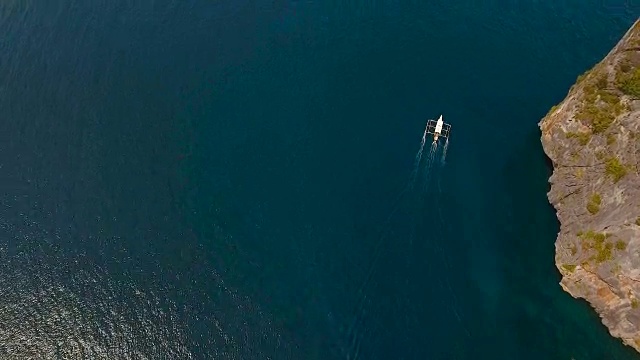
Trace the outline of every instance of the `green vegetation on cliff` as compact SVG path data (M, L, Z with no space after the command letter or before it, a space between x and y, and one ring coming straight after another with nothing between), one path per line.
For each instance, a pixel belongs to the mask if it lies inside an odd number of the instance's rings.
M624 106L619 102L620 98L614 94L605 89L599 89L594 86L587 86L584 87L585 95L585 102L583 106L576 115L576 118L590 124L593 133L597 134L605 132L613 122L617 116L623 112Z
M587 204L587 209L591 214L595 214L599 212L601 203L601 198L600 194L596 193L594 193L589 200Z
M635 91L636 87L640 95L640 73L625 75L627 73L620 71L624 76L620 77L616 76L616 87L609 86L609 78L608 73L603 65L599 64L592 69L579 76L577 80L577 84L582 85L583 99L583 104L576 114L576 119L580 120L589 125L593 134L597 134L604 133L610 126L618 115L619 115L625 110L625 106L621 101L620 95L616 88L625 93L628 91Z
M574 271L576 267L576 265L570 264L565 264L561 266L563 267L563 268L570 272L574 272Z
M576 138L581 145L586 145L589 141L591 137L591 133L587 132L567 132L566 135L567 138Z
M619 67L619 71L616 76L615 84L617 88L625 94L629 95L633 97L640 98L640 68L637 68L633 71L628 61L622 61Z
M596 265L613 259L613 250L622 251L626 250L628 244L622 240L618 240L614 243L606 240L611 237L611 234L604 233L600 233L590 230L586 232L578 232L577 236L581 239L581 246L584 251L589 252L593 251L593 254L589 257L589 261L595 261Z
M625 166L621 163L619 159L614 157L615 158L611 158L606 162L605 169L606 174L610 176L615 184L627 174L627 170Z
M595 254L589 258L591 260L595 260L596 263L601 263L612 259L612 254L613 244L605 240L609 238L609 234L603 233L598 233L590 230L585 233L582 233L580 236L582 240L582 246L585 251L595 250Z

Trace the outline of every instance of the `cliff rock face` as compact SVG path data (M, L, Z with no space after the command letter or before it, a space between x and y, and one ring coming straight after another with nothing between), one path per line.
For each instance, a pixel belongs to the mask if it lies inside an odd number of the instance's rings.
M562 102L552 108L539 124L542 131L542 142L545 153L552 160L554 169L548 199L555 208L561 225L556 244L556 264L562 275L561 287L575 298L584 298L593 306L612 335L621 338L624 343L640 351L640 18L604 59L580 77Z

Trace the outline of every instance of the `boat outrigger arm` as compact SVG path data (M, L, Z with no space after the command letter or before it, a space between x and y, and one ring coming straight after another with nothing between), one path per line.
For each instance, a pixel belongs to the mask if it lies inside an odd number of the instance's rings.
M442 115L441 114L437 121L435 120L428 120L427 127L427 133L432 134L433 136L433 142L435 144L440 137L448 139L451 127L450 124L444 123Z

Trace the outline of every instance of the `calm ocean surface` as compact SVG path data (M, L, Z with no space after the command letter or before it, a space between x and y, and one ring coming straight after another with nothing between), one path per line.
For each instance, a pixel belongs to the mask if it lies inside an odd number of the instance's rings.
M634 0L534 1L410 1L88 0L49 1L9 0L0 2L0 353L1 359L533 359L537 360L640 359L639 355L612 338L586 302L575 300L561 290L554 262L554 242L559 226L546 198L550 171L540 146L537 124L551 106L562 100L575 78L602 58L640 14L640 2ZM428 143L418 166L414 166L426 120L441 115L453 126L445 164L440 151L429 166Z

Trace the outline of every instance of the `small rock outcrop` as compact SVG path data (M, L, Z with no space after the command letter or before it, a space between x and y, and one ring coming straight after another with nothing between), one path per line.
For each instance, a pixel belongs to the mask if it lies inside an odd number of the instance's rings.
M561 226L556 242L555 262L562 275L561 287L574 297L586 299L598 313L611 334L640 352L640 19L638 19L606 57L579 78L561 103L553 107L540 123L544 151L553 163L553 174L549 180L551 187L547 197L556 210Z

